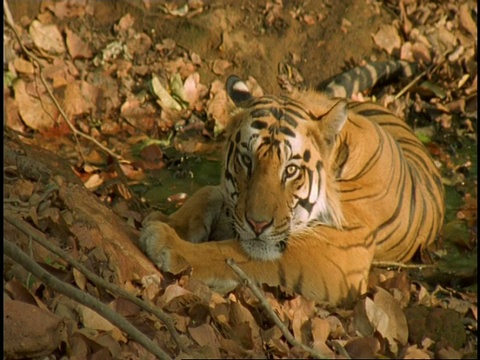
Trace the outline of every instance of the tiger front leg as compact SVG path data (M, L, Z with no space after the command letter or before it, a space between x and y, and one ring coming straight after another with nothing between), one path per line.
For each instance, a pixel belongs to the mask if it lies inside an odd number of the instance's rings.
M149 221L145 226L141 233L139 240L139 246L144 252L160 270L172 273L177 274L184 270L190 265L193 270L192 277L205 282L217 291L224 292L230 291L238 284L238 280L235 275L227 266L225 260L231 258L243 263L249 260L239 245L238 241L234 240L215 241L196 244L182 240L171 226L161 221Z
M239 282L237 275L230 269L225 260L232 258L253 281L274 286L283 286L310 299L338 304L348 304L366 290L369 270L373 255L374 249L362 240L369 233L364 228L342 231L330 228L320 227L290 240L285 251L279 260L269 261L252 260L244 251L239 240L227 240L195 244L181 240L172 228L161 222L153 222L146 227L141 236L142 248L161 270L177 273L188 266L192 267L192 278L203 281L217 291L225 292L234 288Z
M187 268L189 264L185 259L178 251L178 242L185 242L180 239L176 231L166 223L159 221L150 221L146 223L144 228L141 233L139 240L139 245L142 250L159 269L163 271L167 271L175 274L179 273Z
M234 237L231 225L227 218L225 209L223 196L218 186L205 186L193 194L180 209L168 217L154 213L150 214L144 221L144 226L153 221L160 221L166 223L175 230L181 239L194 243L198 243L215 240L222 240Z

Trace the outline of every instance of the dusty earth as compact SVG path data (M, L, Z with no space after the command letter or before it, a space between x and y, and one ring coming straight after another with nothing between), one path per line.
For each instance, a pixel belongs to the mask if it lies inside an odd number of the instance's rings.
M35 0L7 2L4 36L4 250L4 357L123 359L183 357L476 358L477 354L477 191L476 134L477 122L477 4L472 1L448 1L408 0L379 2L368 0L334 1L327 0L305 1L201 0L165 1ZM351 309L335 308L275 289L265 289L265 298L296 340L284 335L247 286L241 286L226 297L209 290L205 285L189 280L188 273L162 275L135 246L142 220L154 206L168 212L180 205L197 186L218 180L218 161L226 118L224 80L233 73L245 78L256 93L288 91L295 87L320 88L329 78L358 64L389 59L402 59L420 64L416 79L401 79L354 96L358 100L378 101L406 119L431 152L441 170L447 193L447 213L444 229L426 264L376 266L372 271L370 292ZM213 171L203 165L213 159Z

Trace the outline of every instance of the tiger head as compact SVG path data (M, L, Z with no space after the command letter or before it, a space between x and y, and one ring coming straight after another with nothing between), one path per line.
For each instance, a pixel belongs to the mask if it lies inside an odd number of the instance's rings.
M227 92L234 105L231 113L230 128L225 152L224 169L221 185L232 222L241 245L250 257L260 260L277 260L286 248L289 238L308 230L314 223L341 228L343 219L342 212L335 184L336 170L338 166L339 135L347 119L346 101L333 100L315 92L297 92L290 97L264 96L255 98L239 78L232 76L227 80Z

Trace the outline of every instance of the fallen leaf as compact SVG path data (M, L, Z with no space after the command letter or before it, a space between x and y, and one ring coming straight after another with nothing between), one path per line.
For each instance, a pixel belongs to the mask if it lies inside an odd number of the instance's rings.
M383 332L379 330L380 334L385 338L388 339L390 344L394 344L394 340L398 341L401 345L405 345L408 340L408 327L406 318L399 302L386 290L378 286L374 295L374 304L384 311L388 318L388 326Z
M81 304L77 304L76 309L82 322L85 327L92 329L104 331L110 331L116 328L112 323L94 311L87 307Z
M84 186L88 189L90 190L94 190L96 189L104 183L104 181L102 177L98 174L93 174L84 182Z
M189 327L188 330L189 333L196 342L201 346L209 346L213 348L219 348L220 344L214 330L212 326L208 324L203 324L196 327Z
M411 48L412 53L414 61L421 62L425 64L429 64L432 62L432 58L429 47L424 43L422 42L417 41L415 42L414 42Z
M381 349L379 340L372 336L367 337L357 337L350 340L344 345L345 350L346 350L352 359L371 359L378 358L377 354Z
M66 0L61 0L63 1L58 1L48 4L48 8L60 19L66 18L81 17L88 14L93 16L94 12L94 5L87 0L78 0L74 1Z
M459 6L459 23L461 27L467 31L475 38L477 38L477 25L471 15L471 12L470 5L467 1Z
M129 29L134 25L135 21L134 17L130 14L128 13L122 17L118 22L118 24L114 26L114 29L117 31L125 31Z
M49 97L45 95L40 95L40 97L36 97L30 96L27 92L25 83L22 79L18 79L14 84L15 99L18 105L20 115L27 126L35 130L45 129L53 126L58 116L58 110Z
M330 334L331 330L331 325L329 321L325 319L322 319L317 317L310 320L313 340L312 346L323 355L328 358L334 358L334 352L325 344Z
M373 35L373 39L376 45L382 49L386 50L388 54L392 54L393 50L400 49L401 45L401 39L398 33L398 29L393 25L383 24L377 32Z
M15 58L13 62L13 64L15 68L15 70L21 73L32 75L34 74L34 68L33 64L29 61L25 60L21 58Z
M66 51L62 36L56 25L52 24L41 24L38 20L34 20L30 25L29 29L29 33L31 37L36 46L45 51L52 54L57 55L61 55Z
M152 40L147 34L143 33L136 33L132 38L127 41L127 45L129 53L132 55L144 55L151 48L152 44Z
M208 89L204 85L200 84L200 75L196 72L187 77L183 85L185 98L188 102L190 104L190 108L194 108L198 111L203 110L200 108L195 108L196 104L198 100L206 95Z
M22 121L20 115L18 106L16 101L11 97L5 98L4 109L5 122L8 127L22 134L26 129L25 125Z
M41 357L47 356L60 346L62 340L63 324L62 319L48 311L41 309L36 306L18 301L12 300L5 300L3 309L4 313L4 331L3 335L4 347L4 355L8 358Z
M207 114L208 118L215 121L215 136L221 133L228 125L230 118L227 103L228 105L228 96L226 91L222 89L214 95L207 103Z
M173 98L168 92L162 85L160 81L156 75L153 75L151 82L153 93L157 96L159 105L163 108L171 109L180 111L182 108L180 104L176 101Z
M64 103L64 109L67 115L71 119L75 116L92 112L95 112L95 107L96 99L98 95L98 89L85 81L77 80L77 81L67 84L65 91L63 103Z
M218 75L223 75L227 72L225 71L232 66L232 65L233 64L228 61L222 59L218 59L213 62L212 69L213 72Z
M85 42L77 35L68 28L65 29L66 37L66 44L71 57L74 59L78 58L82 58L89 59L93 57L92 51L88 43Z
M405 353L402 358L405 359L431 359L432 357L431 358L432 353L428 351L423 349L419 349L417 345L411 345L413 346L409 346L405 352Z
M85 290L86 286L87 280L86 276L75 268L73 268L73 274L76 285L83 291Z

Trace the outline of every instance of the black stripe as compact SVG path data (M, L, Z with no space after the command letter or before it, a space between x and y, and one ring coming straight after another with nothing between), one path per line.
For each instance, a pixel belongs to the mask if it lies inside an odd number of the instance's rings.
M282 119L283 120L287 122L288 124L294 128L296 128L298 126L298 122L292 117L287 113L284 113Z
M376 116L388 115L392 115L392 113L387 110L383 110L378 108L369 108L371 109L359 110L361 111L356 111L357 114L367 117Z
M259 108L261 109L256 109L251 112L250 115L254 118L266 117L270 115L270 111L269 110L264 108Z
M281 120L283 116L284 111L280 108L273 107L269 109L271 114L278 120Z
M307 151L306 149L303 155L303 159L306 163L307 162L310 160L311 153L310 150L307 149Z
M258 130L264 129L268 127L268 123L263 121L258 120L251 122L251 127Z
M279 132L283 133L283 134L288 136L291 137L295 138L296 137L295 132L290 129L291 128L281 126L279 129Z

